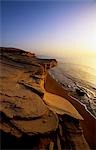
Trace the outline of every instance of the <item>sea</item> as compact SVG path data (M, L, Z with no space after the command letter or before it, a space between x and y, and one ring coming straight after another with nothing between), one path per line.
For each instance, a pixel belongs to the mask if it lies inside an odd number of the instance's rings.
M49 70L49 74L65 89L67 89L70 93L71 97L73 97L77 100L83 105L85 106L86 111L88 111L95 119L96 117L96 58L91 58L81 57L83 58L77 57L65 57L61 58L56 58L56 59L58 62L57 66ZM76 91L79 89L79 91L84 93L84 95L83 96L78 94ZM53 57L45 56L38 56L41 58L51 58Z

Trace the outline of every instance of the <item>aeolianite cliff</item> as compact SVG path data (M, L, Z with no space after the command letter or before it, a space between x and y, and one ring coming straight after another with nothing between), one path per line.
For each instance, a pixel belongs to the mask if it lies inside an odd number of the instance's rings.
M18 49L12 48L1 47L0 50L0 106L0 113L1 115L0 120L1 142L1 149L35 149L63 150L61 149L69 150L90 149L83 135L82 129L80 125L80 120L82 117L76 112L75 108L72 107L74 114L71 114L70 110L60 110L61 106L55 110L51 104L47 105L48 101L44 101L44 97L46 94L45 100L50 99L49 95L45 91L44 86L46 79L47 74L49 69L57 65L57 61L54 59L40 59L35 56L35 54ZM58 100L53 102L57 103ZM75 118L75 112L77 115ZM70 104L67 105L70 107Z

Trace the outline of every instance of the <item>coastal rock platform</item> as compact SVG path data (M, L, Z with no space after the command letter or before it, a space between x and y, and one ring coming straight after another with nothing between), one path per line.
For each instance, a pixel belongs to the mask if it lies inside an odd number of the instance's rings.
M65 108L61 112L61 107L62 103L64 107L64 101L58 104L59 99L63 99L58 96L57 100L53 101L54 105L56 105L56 109L52 109L52 104L46 103L43 97L47 97L47 100L51 100L50 97L46 96L47 93L44 88L45 83L48 70L53 67L56 66L57 62L55 59L41 59L36 57L35 54L18 49L12 48L1 47L0 50L0 105L1 103L0 110L1 117L0 119L1 141L1 148L4 149L47 149L51 150L59 149L57 150L64 149L90 149L83 135L83 132L79 120L82 120L82 118L76 109L66 100ZM65 110L68 113L60 113ZM56 110L60 109L59 114ZM72 108L73 114L71 111Z

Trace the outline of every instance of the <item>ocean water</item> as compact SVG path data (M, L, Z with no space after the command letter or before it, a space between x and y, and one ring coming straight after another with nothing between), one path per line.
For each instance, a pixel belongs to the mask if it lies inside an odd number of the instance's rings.
M89 111L89 113L95 117L96 117L96 59L94 58L60 58L58 59L57 57L58 65L56 67L52 68L49 72L52 77L60 84L61 84L63 88L68 89L71 94L71 96L75 97L78 101L84 105L87 111ZM77 88L83 91L86 94L83 96L79 96L76 92L76 90Z
M79 79L83 80L87 82L90 82L95 88L96 86L96 58L72 58L74 59L70 58L64 58L66 59L62 58L64 59L58 59L59 63L59 65L58 65L60 68L68 73L73 76L75 75L76 78L81 78Z

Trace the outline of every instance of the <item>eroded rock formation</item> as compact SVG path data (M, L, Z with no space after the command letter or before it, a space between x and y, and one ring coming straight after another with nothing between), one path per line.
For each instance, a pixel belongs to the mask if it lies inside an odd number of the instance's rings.
M40 149L59 149L57 150L64 149L72 149L89 148L83 136L82 128L81 130L79 120L67 115L58 115L47 106L43 100L44 94L44 83L45 79L48 69L55 66L58 62L54 59L40 59L36 58L35 54L30 53L19 49L11 48L5 48L1 47L0 50L0 104L1 104L0 108L1 118L0 122L1 138L2 145L0 146L4 149L11 148L35 149L35 148Z

